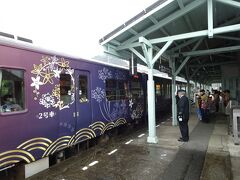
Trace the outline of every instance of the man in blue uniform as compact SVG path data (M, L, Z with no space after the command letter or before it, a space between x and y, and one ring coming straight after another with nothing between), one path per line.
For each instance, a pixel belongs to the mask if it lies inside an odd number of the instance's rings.
M178 141L185 142L187 142L189 139L189 131L188 127L189 113L189 101L187 97L185 95L185 90L179 90L178 89L177 94L179 98L177 105L177 117L179 124L179 126L182 137L179 138Z

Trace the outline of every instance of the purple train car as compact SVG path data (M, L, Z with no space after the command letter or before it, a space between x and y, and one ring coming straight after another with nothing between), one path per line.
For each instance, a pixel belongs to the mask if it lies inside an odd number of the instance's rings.
M31 44L24 43L9 39L2 38L0 44L0 152L0 169L12 166L19 162L30 163L48 156L58 151L76 144L103 134L108 130L134 120L143 118L145 97L143 83L145 81L144 77L140 73L138 79L130 79L129 70L118 68L101 63L93 62L38 48Z
M15 40L4 38L0 38L0 170L13 166L21 161L28 164L49 156L63 149L67 148L84 141L94 138L103 134L108 130L130 122L142 120L146 117L146 87L147 75L138 73L138 78L132 78L129 74L129 70L105 63L98 62L91 60L87 60L55 52L40 48L28 43L18 42ZM156 90L157 110L161 110L161 107L171 111L171 78L163 78L155 77Z

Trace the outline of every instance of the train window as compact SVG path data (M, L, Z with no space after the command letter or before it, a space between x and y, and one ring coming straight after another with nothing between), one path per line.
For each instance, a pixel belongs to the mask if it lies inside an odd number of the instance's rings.
M25 109L25 102L24 83L24 72L23 70L2 68L1 70L0 68L0 112L6 113L5 112L21 111Z
M156 94L157 96L161 96L161 84L156 84Z
M71 103L71 76L68 74L60 74L60 99L63 103L63 105L67 105L67 104Z
M117 99L126 99L127 98L128 88L128 83L125 81L118 81L118 94L119 98Z
M133 100L135 100L139 98L143 95L143 90L139 81L137 80L132 80L131 83L131 93Z
M112 100L116 100L117 98L117 81L113 79L107 79L106 82L106 96L107 100L111 101Z
M79 77L79 99L80 103L83 103L88 102L88 81L87 76L81 75Z

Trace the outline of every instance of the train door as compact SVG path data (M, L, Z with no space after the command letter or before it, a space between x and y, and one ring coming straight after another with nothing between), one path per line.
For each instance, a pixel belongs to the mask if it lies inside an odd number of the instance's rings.
M60 85L59 90L60 96L60 100L58 105L60 110L59 111L59 135L60 137L65 136L67 136L75 134L76 129L76 115L75 99L75 79L73 73L66 73L64 72L60 74ZM58 94L57 86L56 85L56 89L53 93Z
M90 90L90 73L87 71L75 70L76 90L76 97L75 101L76 107L76 115L77 119L76 126L76 131L82 128L85 128L89 126L91 122L92 118L91 104L90 97L91 97Z

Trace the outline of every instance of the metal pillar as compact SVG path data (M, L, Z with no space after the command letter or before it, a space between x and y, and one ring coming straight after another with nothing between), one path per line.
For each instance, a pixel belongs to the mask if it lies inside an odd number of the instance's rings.
M169 41L158 51L154 57L153 56L153 47L151 43L146 39L144 37L140 37L139 39L139 43L141 43L142 49L144 56L144 57L135 49L134 48L130 48L130 50L142 60L147 65L148 69L148 77L147 86L148 106L148 121L149 135L147 139L147 142L150 143L157 143L158 141L158 139L156 135L156 126L155 107L155 90L153 76L153 69L154 65L157 60L167 49L171 44L174 41Z
M147 90L148 92L147 96L148 98L148 123L149 135L147 139L147 142L152 143L157 143L158 141L158 139L156 135L156 125L155 108L155 90L153 76L153 69L149 67L148 72Z
M187 84L187 94L189 101L189 113L191 113L191 100L190 102L191 98L191 87L189 75L189 67L186 67L185 70L186 70Z
M209 38L213 38L213 1L212 0L208 0L207 2L208 10L208 36Z
M176 59L172 58L169 60L171 61L172 75L172 125L175 126L177 125L177 118L176 103L176 82L175 67L175 60Z
M171 58L172 74L172 125L177 125L177 120L176 99L175 95L176 91L176 77L180 72L181 70L186 64L190 58L190 56L189 56L184 59L184 60L178 68L176 71L175 67L176 69L175 64L175 58L174 60L172 56ZM194 46L192 50L196 50L201 43L202 41L202 39L199 39L197 43ZM189 80L189 75L187 75L188 77ZM189 81L188 82L189 84ZM189 97L189 94L188 95Z

